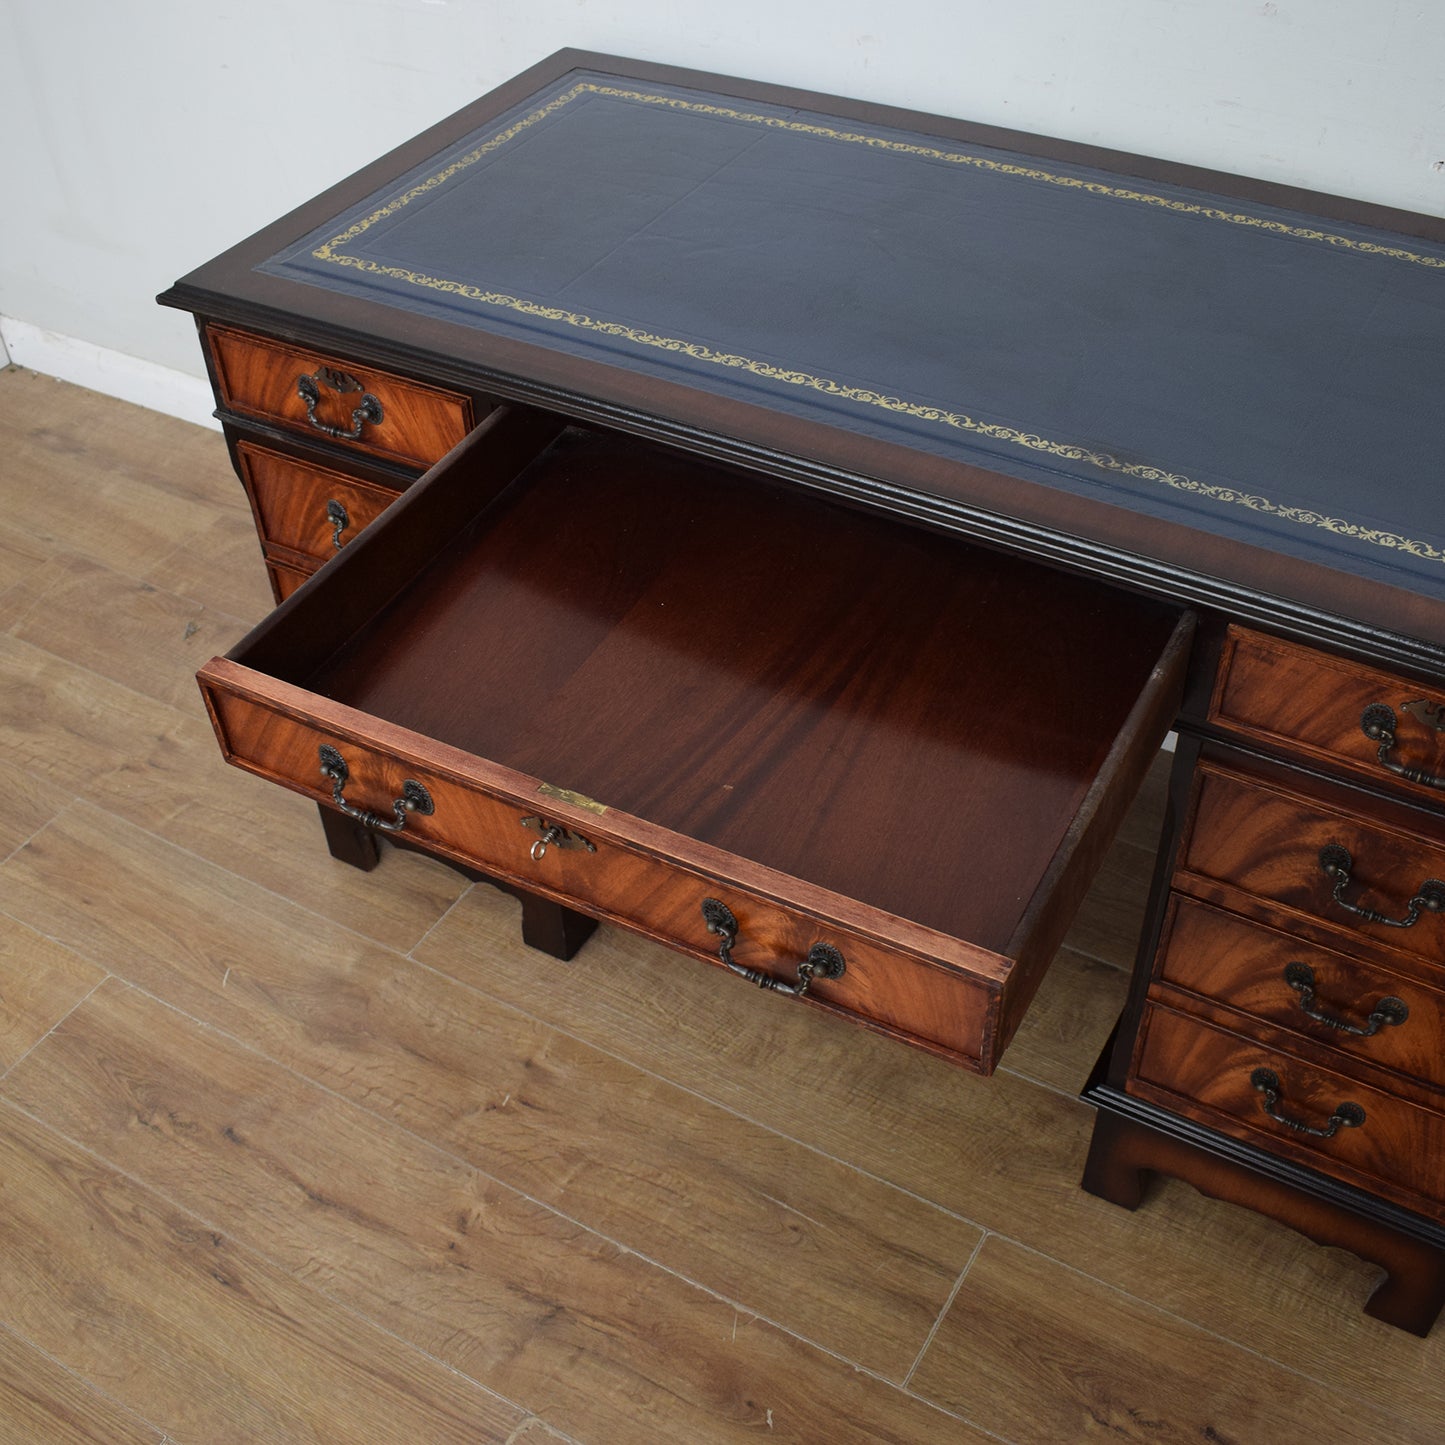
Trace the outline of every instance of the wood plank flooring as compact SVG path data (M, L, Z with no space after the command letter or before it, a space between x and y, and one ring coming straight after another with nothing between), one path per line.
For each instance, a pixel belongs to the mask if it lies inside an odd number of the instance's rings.
M215 435L12 368L0 377L0 1443L341 1441L348 1445L838 1442L1428 1442L1445 1438L1445 1329L1422 1342L1363 1316L1372 1268L1168 1181L1132 1216L1078 1190L1091 1116L1075 1097L1121 1005L1163 794L1156 769L998 1076L985 1082L606 928L568 965L522 947L514 901L426 859L392 850L369 876L329 859L311 805L222 765L190 675L261 616L270 601L243 496Z

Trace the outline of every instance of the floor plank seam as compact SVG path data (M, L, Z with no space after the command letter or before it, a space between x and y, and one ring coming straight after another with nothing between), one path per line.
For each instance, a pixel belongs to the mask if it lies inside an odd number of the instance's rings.
M57 1358L6 1320L0 1320L0 1330L23 1345L118 1412L156 1435L155 1445L166 1445L172 1438L165 1427L158 1425L110 1394L104 1389Z
M843 1158L689 1085L657 1072L619 1052L605 1047L504 997L469 983L408 954L408 961L429 972L490 1002L499 1004L571 1041L636 1071L642 1075L700 1101L771 1135L938 1212L953 1220L981 1230L988 1229L983 1223L861 1165Z
M1060 950L1067 949L1090 963L1108 967L1111 971L1128 977L1131 972L1131 967L1120 963L1089 948L1071 943L1067 935L1059 946ZM1137 949L1137 941L1134 941L1132 947Z
M99 979L58 1019L16 1059L6 1068L0 1071L0 1087L12 1071L21 1064L43 1044L112 976L107 970L103 977Z
M271 1269L350 1319L374 1330L418 1357L490 1396L515 1411L532 1417L535 1413L526 1406L504 1395L485 1382L470 1375L348 1303L253 1245L152 1185L144 1179L56 1127L48 1120L23 1106L0 1090L0 1097L10 1109L127 1182L131 1187L184 1216L205 1231L229 1243L232 1248Z
M908 1387L955 1301L972 1266L990 1235L991 1231L984 1231L980 1236L935 1318L902 1383L904 1387Z
M44 647L7 633L15 645L49 659L99 682L108 687L115 687L153 707L162 707L182 718L192 720L203 715L198 687L195 696L197 711L194 717L172 702L130 684Z
M416 949L477 884L469 884L411 948L402 951L344 923L340 923L260 883L254 882L143 826L130 823L83 794L79 800L124 828L133 829L211 868L215 868L326 924L346 931L374 948L382 949L471 993L513 1009L516 1013L600 1054L637 1070L645 1076L679 1090L794 1145L937 1210L954 1219L983 1229L985 1224L803 1140L685 1084L657 1073L615 1051L606 1049L540 1015L467 982L458 979L415 957ZM1027 1083L1077 1103L1077 1094L1005 1067L1005 1071ZM60 818L59 814L37 830L36 838ZM89 959L103 967L109 967L103 960Z
M761 1323L933 1409L950 1418L964 1419L954 1412L907 1388L876 1370L852 1360L836 1350L793 1329L621 1241L486 1170L473 1161L404 1125L372 1110L219 1028L193 1015L116 974L116 981L201 1029L258 1058L302 1083L373 1119L424 1146L480 1178L577 1229L582 1233L676 1280L691 1289ZM407 1344L411 1343L307 1279L302 1279L263 1251L237 1238L232 1232L218 1228L186 1206L172 1200L139 1177L61 1131L7 1097L0 1086L0 1094L11 1107L137 1185L227 1237L237 1245L355 1317L376 1324L377 1328ZM501 1399L507 1399L487 1385L483 1386ZM518 1402L505 1400L518 1408L526 1408ZM463 1373L448 1365L455 1374Z
M1234 1338L1146 1297L1096 1276L1065 1259L1061 1259L1023 1241L1011 1240L1013 1245L1147 1311L1200 1334L1231 1349L1241 1351L1269 1365L1293 1375L1308 1384L1332 1391L1339 1388L1339 1382L1314 1375L1250 1344ZM1382 1330L1390 1326L1379 1325Z
M35 841L44 830L60 814L56 814L53 818L48 819L7 853L0 857L0 868L4 867L10 860L16 857ZM64 804L61 811L73 804L76 798L70 797Z
M417 964L418 962L413 956L415 950L421 948L435 931L464 899L468 897L478 883L470 881L424 932L421 938L404 951L404 957L410 962Z
M562 1445L584 1445L579 1439L562 1431L542 1417L533 1414L519 1424L508 1436L502 1445L514 1445L534 1426L541 1426Z
M250 631L256 624L190 594L176 591L129 570L124 570L77 547L73 539L59 538L57 551L46 562L69 569L75 564L99 568L111 576L135 587L181 603L212 621L240 626L243 634ZM6 629L6 633L21 642L18 631L56 589L68 579L63 575L50 579ZM186 555L212 523L207 523L188 539L177 544L150 568L151 573L160 571L171 558ZM214 502L197 500L199 505L214 506Z
M996 1072L1000 1074L1005 1074L1019 1081L1079 1105L1083 1108L1090 1107L1081 1103L1079 1096L1083 1086L1083 1081L1075 1088L1068 1088L1044 1079L1021 1068L1011 1066L1005 1063L1000 1065Z
M344 932L368 946L391 954L399 960L414 963L408 952L378 939L354 926L320 912L266 885L233 870L180 843L139 823L133 822L85 794L78 794L74 799L112 822L124 833L137 834L200 864L204 869L216 871L277 901L287 908L293 908L330 932ZM58 814L39 829L36 836L60 819ZM318 830L317 847L323 851L324 845ZM119 767L103 775L108 779ZM171 707L181 718L186 715ZM338 862L337 867L349 866Z

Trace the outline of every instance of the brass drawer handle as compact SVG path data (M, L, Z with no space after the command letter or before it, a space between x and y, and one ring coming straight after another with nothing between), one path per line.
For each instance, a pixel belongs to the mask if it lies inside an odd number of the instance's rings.
M1389 755L1396 744L1396 715L1393 709L1382 703L1372 703L1365 708L1360 720L1361 730L1368 739L1378 744L1377 762L1388 771L1408 781L1436 789L1445 789L1445 777L1392 760ZM1420 699L1402 706L1437 731L1445 731L1441 724L1441 710Z
M1281 1081L1273 1070L1261 1067L1254 1069L1250 1076L1250 1085L1262 1095L1261 1107L1271 1119L1295 1132L1313 1137L1327 1139L1333 1137L1341 1127L1353 1128L1362 1126L1366 1120L1365 1110L1351 1101L1342 1102L1336 1106L1323 1127L1314 1126L1283 1112L1279 1107L1282 1090Z
M733 958L731 950L736 944L739 927L733 912L719 900L708 898L701 903L702 915L708 931L720 938L718 953L720 961L731 971L747 979L763 989L798 997L806 994L813 979L819 976L829 979L841 977L847 969L844 958L837 948L828 943L814 943L798 967L796 982L789 983L764 972L738 964Z
M591 853L597 852L595 845L586 838L536 816L530 816L520 819L521 826L540 834L529 850L530 856L534 862L540 862L550 847L554 846L562 849L581 850Z
M359 440L365 423L380 424L384 415L382 405L377 397L362 390L360 382L348 374L329 367L320 367L315 373L299 376L296 383L297 393L305 404L308 422L313 428L330 437L343 440ZM325 423L316 416L316 408L319 403L322 385L341 394L361 392L360 399L351 414L351 427L347 429Z
M326 520L333 530L332 539L334 548L339 551L344 545L342 533L351 525L349 515L343 504L335 499L328 499L325 505Z
M339 751L324 743L318 749L322 775L333 783L332 802L345 814L359 821L366 827L394 833L402 831L410 814L431 815L435 810L430 794L421 783L408 779L403 784L403 796L393 802L393 819L388 820L370 810L357 807L347 802L343 795L343 789L349 777L349 767Z
M1409 1016L1408 1004L1396 996L1380 997L1363 1025L1352 1023L1342 1016L1316 1005L1316 976L1309 966L1300 962L1291 962L1285 967L1283 975L1287 985L1297 993L1299 1006L1310 1019L1343 1033L1358 1037L1373 1037L1382 1027L1402 1025Z
M1332 897L1336 904L1366 921L1398 928L1410 928L1418 922L1422 912L1438 913L1445 909L1445 883L1437 879L1426 879L1407 903L1407 912L1403 918L1393 918L1368 908L1348 902L1343 895L1351 880L1353 861L1349 851L1337 843L1329 843L1318 854L1319 866L1333 882Z

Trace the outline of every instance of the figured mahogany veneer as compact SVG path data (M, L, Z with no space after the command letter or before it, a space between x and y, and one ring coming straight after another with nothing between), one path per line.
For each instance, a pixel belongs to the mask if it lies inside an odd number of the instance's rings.
M1428 718L1445 723L1445 691L1423 685L1399 674L1362 665L1233 626L1227 633L1209 721L1243 736L1302 756L1328 769L1339 770L1376 786L1397 787L1412 795L1438 803L1445 798L1445 732ZM1386 760L1404 770L1422 772L1440 781L1435 786L1392 770L1379 760L1380 741L1361 729L1369 708L1387 706L1395 716L1396 743Z
M1197 1010L1207 1001L1247 1015L1279 1042L1278 1029L1349 1058L1388 1068L1441 1093L1436 1103L1445 1103L1445 992L1405 973L1395 972L1362 958L1308 944L1280 931L1180 896L1172 901L1160 950L1159 981L1152 995L1180 1007L1192 1001ZM1406 1007L1404 1021L1371 1023L1371 1015L1388 999L1397 999ZM1312 998L1288 981L1288 970L1305 966L1314 980ZM1306 1008L1335 1022L1313 1018Z
M1357 940L1409 955L1441 969L1441 981L1445 984L1445 912L1422 911L1411 927L1395 927L1359 916L1334 901L1335 880L1321 867L1322 850L1341 846L1351 855L1351 882L1343 891L1344 901L1396 918L1407 918L1410 901L1428 881L1445 879L1445 839L1390 824L1321 797L1303 774L1288 788L1205 762L1197 769L1196 795L1176 887L1268 922L1283 921L1292 932L1349 951ZM1435 821L1421 814L1422 828Z
M1160 1005L1151 1005L1146 1014L1133 1093L1240 1139L1263 1140L1268 1150L1445 1221L1445 1115L1375 1088L1353 1076L1319 1067ZM1317 1137L1269 1116L1262 1091L1254 1081L1258 1069L1272 1070L1279 1083L1275 1111L1311 1129L1325 1129L1341 1104L1353 1104L1363 1110L1363 1123L1338 1127L1331 1137Z
M335 525L326 508L333 500L343 507L348 522L339 536L343 546L380 515L396 498L397 492L310 462L304 462L246 441L238 441L234 453L252 505L259 535L265 548L284 548L323 564L336 553Z
M238 415L256 418L363 453L421 469L436 462L468 433L474 422L470 397L421 384L378 369L214 325L205 331L222 407ZM323 382L317 385L316 420L343 433L353 429L353 412L363 396L374 396L382 409L380 421L363 421L358 437L346 438L322 431L308 419L306 403L298 391L298 381L328 368L344 374L357 389L343 392Z
M818 1001L988 1071L1016 1025L1176 705L1190 622L1117 592L825 503L685 456L581 431L563 433L543 416L496 416L201 681L231 760L326 801L316 748L336 745L353 768L346 797L385 816L408 776L435 792L436 811L406 824L416 843L703 956L718 946L702 923L702 899L718 897L739 919L738 963L788 980L813 942L832 942L847 959L843 978L813 984ZM533 859L529 814L588 838L596 852L551 848ZM542 783L586 796L596 807L539 791Z
M266 558L266 566L275 599L279 602L289 598L312 574L315 568L305 564L300 560L284 560L269 554Z
M813 1001L949 1054L968 1052L990 1030L1001 974L987 957L923 930L895 930L883 941L841 920L853 913L848 900L823 896L781 904L767 893L763 872L719 859L711 871L610 838L591 823L567 818L568 826L594 844L595 853L552 846L536 861L529 854L539 835L520 821L541 811L552 822L568 811L537 797L535 786L502 770L469 765L452 776L440 769L441 755L411 762L406 753L428 754L397 737L389 752L357 738L374 736L374 729L349 727L348 710L307 702L314 726L272 710L284 697L246 694L244 678L217 665L209 692L216 726L234 760L265 760L257 771L326 802L331 792L317 772L318 745L336 745L352 770L346 796L388 816L408 777L421 781L435 803L435 813L408 820L407 837L483 873L618 923L700 958L716 959L717 941L703 926L701 899L720 894L743 924L744 934L734 953L740 962L786 976L816 942L825 941L842 951L848 968L839 980L817 979L810 988Z
M1432 879L1445 876L1445 838L1430 798L1351 755L1350 729L1327 722L1377 699L1385 674L1230 629L1208 720L1215 728L1268 748L1275 760L1185 735L1176 770L1175 860L1155 945L1146 944L1133 1007L1109 1067L1085 1092L1100 1111L1084 1187L1131 1209L1141 1201L1141 1177L1151 1169L1176 1174L1207 1192L1272 1215L1322 1242L1341 1245L1383 1266L1388 1276L1366 1304L1367 1313L1416 1334L1428 1334L1445 1300L1445 921L1445 914L1417 905ZM1321 866L1327 848L1350 854L1348 883ZM1278 702L1278 727L1266 717L1266 697ZM1352 911L1360 908L1398 920L1404 928ZM1337 781L1302 768L1301 762L1340 775Z

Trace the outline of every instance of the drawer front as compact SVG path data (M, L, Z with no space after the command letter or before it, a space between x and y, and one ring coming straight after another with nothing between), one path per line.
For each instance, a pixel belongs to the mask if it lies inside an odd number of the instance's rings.
M223 328L209 328L207 333L223 407L240 415L255 417L368 454L423 469L435 463L465 436L474 423L469 397L413 382L370 367Z
M1210 720L1239 733L1310 758L1327 767L1378 783L1399 786L1416 796L1445 801L1445 692L1431 691L1406 678L1237 628L1229 629L1218 682L1210 709Z
M1305 944L1287 935L1178 896L1171 905L1158 976L1164 983L1248 1014L1261 1021L1436 1086L1445 1085L1445 995L1403 976L1333 951Z
M1408 952L1435 966L1445 965L1445 912L1433 909L1445 902L1445 843L1377 823L1358 815L1331 808L1305 794L1273 789L1212 765L1198 768L1196 801L1176 885L1207 896L1212 883L1239 890L1265 904L1270 921L1277 911L1267 905L1283 904L1294 916L1278 915L1287 928L1318 924L1333 932L1361 937Z
M1445 1214L1445 1117L1329 1070L1309 1066L1283 1052L1263 1047L1235 1034L1153 1004L1145 1015L1143 1043L1130 1091L1199 1122L1356 1185L1437 1217Z
M265 561L274 596L278 603L284 601L302 585L313 573L314 569L306 569L296 563L268 556Z
M408 813L403 831L419 843L485 872L657 939L675 949L716 961L719 941L706 927L701 905L708 897L723 902L738 922L735 962L790 983L798 981L798 965L820 941L841 952L846 970L836 980L818 976L807 989L810 1001L977 1068L991 1067L998 998L995 983L889 947L832 920L668 858L591 835L585 822L565 821L566 832L593 846L542 845L541 833L522 819L557 820L545 796L529 791L513 798L408 761L352 732L325 730L204 682L203 690L228 760L326 803L332 802L332 784L320 774L320 746L337 748L347 765L344 800L393 822L393 801L402 798L408 778L423 784L434 805L432 813Z
M311 463L302 462L246 441L236 444L236 455L263 543L283 547L322 562L379 516L398 494L384 488Z

